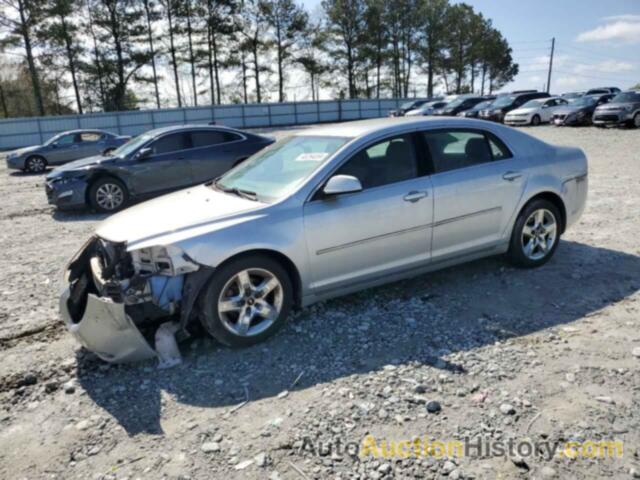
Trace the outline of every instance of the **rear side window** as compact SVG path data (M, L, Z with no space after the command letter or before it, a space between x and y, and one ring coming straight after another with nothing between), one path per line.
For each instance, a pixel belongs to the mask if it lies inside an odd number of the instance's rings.
M84 132L80 134L81 141L86 142L94 142L98 141L102 138L102 134L97 132Z
M439 130L435 131L422 132L422 137L427 147L434 166L435 174L482 164L511 157L511 154L503 142L492 134L473 130Z
M220 144L226 142L224 133L220 131L208 130L203 130L201 131L197 131L191 132L191 137L193 148L196 148L210 146Z
M164 154L187 149L190 148L187 134L181 132L164 136L152 143L151 147L156 155Z

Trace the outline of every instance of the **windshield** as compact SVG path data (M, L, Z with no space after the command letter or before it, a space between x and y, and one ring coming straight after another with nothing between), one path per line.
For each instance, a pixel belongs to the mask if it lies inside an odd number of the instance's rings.
M594 105L596 102L596 98L587 96L586 96L575 99L572 103L571 101L571 106L578 107L585 107Z
M528 101L520 108L537 108L542 106L546 100L547 99L542 100L536 99Z
M111 152L110 155L119 157L124 158L126 157L135 151L142 145L153 138L153 135L143 134L135 137Z
M457 107L463 103L466 99L464 98L459 98L457 99L452 101L446 105L447 108L451 108L452 109Z
M516 98L515 96L511 95L504 95L506 96L501 96L496 99L493 103L493 107L503 107L508 106L512 104Z
M65 133L61 133L61 134L56 135L51 138L44 143L44 145L50 145L54 143L64 136L68 134Z
M617 95L612 99L610 103L623 103L636 102L640 102L640 93L634 92L625 92Z
M302 136L290 136L279 141L251 157L237 167L224 174L215 184L219 189L252 192L258 199L270 202L282 197L292 191L302 183L334 153L351 138L341 137Z

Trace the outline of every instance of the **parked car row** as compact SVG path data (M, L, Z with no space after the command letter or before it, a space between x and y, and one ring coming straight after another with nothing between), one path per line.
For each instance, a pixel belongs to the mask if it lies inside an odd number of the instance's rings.
M162 128L149 131L132 139L97 130L80 130L60 133L41 146L28 147L9 153L6 158L8 169L20 169L33 173L43 172L49 165L61 165L46 174L45 191L49 203L61 209L79 208L89 206L99 212L113 212L125 207L130 201L147 198L178 189L205 182L217 177L258 151L273 143L274 139L222 126L188 125Z
M535 126L544 123L550 123L557 126L571 125L620 126L626 125L640 128L640 91L630 91L622 92L618 87L601 87L582 92L568 92L559 96L553 96L548 93L534 90L524 90L490 96L458 95L420 100L404 104L403 108L390 112L390 116L457 116L480 119L503 123L513 126L530 125Z

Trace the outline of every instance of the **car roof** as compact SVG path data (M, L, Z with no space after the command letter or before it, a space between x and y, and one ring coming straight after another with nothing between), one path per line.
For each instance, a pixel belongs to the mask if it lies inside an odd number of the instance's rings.
M114 135L113 133L103 130L95 128L91 128L93 129L79 129L64 131L57 134L55 135L66 134L74 134L79 133L96 132L105 133L109 134Z
M458 127L463 123L471 128L477 128L487 124L486 122L472 119L464 119L456 117L439 117L435 118L423 117L388 117L354 121L335 124L329 124L299 131L293 134L296 136L319 136L342 137L354 138L384 130L394 126L409 126L414 125L418 127L422 126L427 127L436 125L440 127L449 123Z
M217 130L224 130L232 132L238 132L238 130L227 126L215 124L216 125L202 124L187 124L183 125L175 125L164 127L157 128L144 133L156 136L171 132L189 131L198 129Z

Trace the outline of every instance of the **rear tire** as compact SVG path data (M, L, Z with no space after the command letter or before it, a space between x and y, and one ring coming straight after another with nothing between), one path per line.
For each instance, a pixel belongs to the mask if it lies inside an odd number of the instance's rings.
M121 181L111 177L102 177L95 181L91 186L89 190L89 201L93 209L102 213L113 213L123 208L127 204L129 197L126 187Z
M523 268L533 268L541 266L548 262L554 254L559 242L561 229L561 216L557 207L548 200L538 199L530 202L522 209L515 222L507 255L510 262L516 266Z
M632 126L638 129L640 129L640 113L636 113L634 117L633 118Z
M244 347L258 343L272 335L283 326L293 304L293 289L291 279L282 265L268 256L260 255L252 255L233 260L218 269L209 282L200 298L201 321L207 332L222 344L232 347Z
M30 173L41 173L45 171L47 166L47 162L45 158L39 155L35 155L26 159L25 164L24 171Z
M540 117L537 114L532 117L531 124L532 126L536 126L540 125L541 121Z

